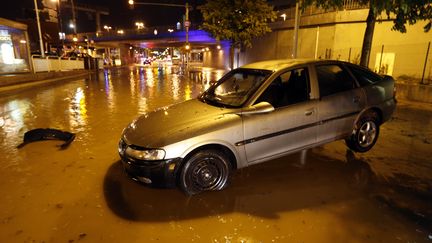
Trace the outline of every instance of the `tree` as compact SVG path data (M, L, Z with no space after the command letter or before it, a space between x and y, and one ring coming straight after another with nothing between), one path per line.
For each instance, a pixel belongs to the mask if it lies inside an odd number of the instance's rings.
M360 65L368 67L375 24L378 18L382 13L386 13L388 18L393 20L394 25L393 25L392 29L404 33L406 32L406 25L407 23L411 25L420 20L424 20L429 21L424 29L426 32L430 30L432 17L432 0L357 0L358 4L369 6L369 10L366 22L366 30L364 36L360 61ZM308 6L314 4L318 7L321 7L325 9L329 9L334 8L341 9L345 0L296 0L300 2L303 10Z
M252 39L263 35L271 31L268 22L273 21L277 18L276 12L273 9L265 0L208 0L207 3L200 7L203 17L203 23L201 28L207 31L217 40L227 40L231 41L230 56L230 66L233 67L234 52L234 48L238 48L243 46L250 47L252 46Z

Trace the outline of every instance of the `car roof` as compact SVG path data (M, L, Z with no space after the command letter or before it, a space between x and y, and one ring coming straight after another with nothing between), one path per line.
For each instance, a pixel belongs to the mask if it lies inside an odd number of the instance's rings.
M271 60L258 62L247 64L241 67L242 68L255 69L260 69L274 71L278 71L285 68L291 67L297 65L313 63L329 61L327 60L306 59L281 59L277 60Z

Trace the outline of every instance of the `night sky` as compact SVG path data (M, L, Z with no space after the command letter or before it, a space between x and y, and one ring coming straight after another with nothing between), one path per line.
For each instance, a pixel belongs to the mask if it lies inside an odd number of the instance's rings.
M184 8L158 6L136 5L133 10L129 8L127 0L75 0L75 3L82 3L88 5L94 5L104 7L109 10L110 15L106 16L102 15L101 21L101 25L108 25L115 29L126 29L135 28L134 22L141 21L148 27L153 26L170 25L175 26L176 22L181 21L185 12ZM14 0L10 1L2 1L2 6L0 9L0 17L18 21L23 19L34 18L34 10L33 0ZM94 15L79 11L77 14L77 28L78 32L94 32L96 28ZM187 2L194 7L205 3L205 0L136 0L136 2L168 3L175 4L184 4ZM71 10L62 8L63 29L67 33L71 31L66 28L71 18ZM190 18L193 24L201 20L201 15L195 7L190 13Z

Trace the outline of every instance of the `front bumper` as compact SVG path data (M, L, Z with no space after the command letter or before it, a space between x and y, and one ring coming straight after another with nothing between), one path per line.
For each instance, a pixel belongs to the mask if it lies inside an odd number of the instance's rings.
M176 186L176 176L181 164L182 159L178 158L156 161L133 161L125 157L121 156L122 160L123 167L125 171L133 180L150 185L156 187L160 187L171 188Z

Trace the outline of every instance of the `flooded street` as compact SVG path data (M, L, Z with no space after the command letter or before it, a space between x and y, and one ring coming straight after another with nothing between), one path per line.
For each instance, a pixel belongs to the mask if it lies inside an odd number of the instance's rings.
M135 183L123 173L117 150L117 145L123 128L139 115L160 107L194 98L224 73L220 72L184 75L175 68L154 68L133 67L107 70L83 79L21 91L0 98L0 189L2 196L0 203L0 242L432 242L432 205L432 105L400 101L393 119L382 126L378 142L370 152L363 154L352 154L340 141L234 172L232 183L226 190L187 197L179 189L154 189ZM18 150L16 146L22 142L25 131L37 128L54 128L76 133L76 138L66 150L59 150L60 141L42 141L29 144ZM415 217L403 210L423 212ZM402 201L406 208L397 203Z

